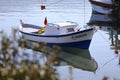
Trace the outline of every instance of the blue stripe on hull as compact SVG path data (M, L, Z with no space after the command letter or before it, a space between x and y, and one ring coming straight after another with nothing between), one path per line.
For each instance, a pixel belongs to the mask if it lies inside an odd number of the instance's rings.
M84 49L88 49L90 44L91 40L86 40L77 42L64 43L48 43L48 45L57 45L63 47L71 47Z
M20 30L21 33L27 35L39 37L56 37L54 38L59 37L57 38L61 37L72 36L73 35L80 34L81 32L81 34L86 32L86 33L90 31L93 31L93 28L89 29L88 29L81 31L80 31L73 33L61 35L42 35L34 33L30 33L24 32Z

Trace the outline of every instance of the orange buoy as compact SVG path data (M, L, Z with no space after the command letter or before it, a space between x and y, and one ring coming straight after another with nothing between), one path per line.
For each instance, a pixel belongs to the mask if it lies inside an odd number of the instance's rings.
M42 10L46 9L45 5L41 5L41 10Z

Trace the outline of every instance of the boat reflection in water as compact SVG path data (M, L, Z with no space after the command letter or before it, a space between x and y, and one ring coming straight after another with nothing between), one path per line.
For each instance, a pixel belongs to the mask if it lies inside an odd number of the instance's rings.
M113 26L113 20L109 15L98 13L94 11L92 11L91 17L88 23L88 25L92 26L95 25L101 27L108 27Z
M110 49L114 50L114 53L118 55L119 55L118 57L119 57L118 63L120 66L120 54L119 54L120 46L120 30L119 25L120 27L120 22L119 21L120 17L116 18L118 17L112 17L115 15L110 15L106 14L108 15L104 14L98 13L94 11L93 11L91 15L91 17L88 23L88 25L93 27L94 26L99 28L99 30L101 30L105 32L107 32L107 33L109 37L108 36L107 41L110 41ZM101 36L105 39L105 37L103 37L104 35Z
M111 41L111 45L113 46L117 46L120 45L120 40L119 40L118 36L120 33L120 28L117 26L115 25L118 25L116 21L115 23L116 18L113 18L112 16L104 14L101 14L93 11L89 22L88 23L89 26L95 26L99 27L99 29L104 31L109 32L110 37Z
M98 65L96 61L92 58L90 54L89 49L83 49L71 47L61 47L61 50L57 56L57 61L60 63L56 65L61 66L68 66L69 65L75 68L81 69L87 71L96 72L96 71L98 67ZM30 49L31 47L31 45L35 42L27 41L27 47L28 45ZM53 49L52 48L47 46L47 49L50 53ZM49 60L50 54L47 55L47 56Z
M60 61L60 65L66 65L61 63L67 63L65 64L70 65L74 67L74 68L78 68L86 71L90 71L95 72L97 70L98 66L97 62L92 58L88 49L83 49L75 48L66 47L62 48L64 50L58 55L60 56L58 56L61 62Z

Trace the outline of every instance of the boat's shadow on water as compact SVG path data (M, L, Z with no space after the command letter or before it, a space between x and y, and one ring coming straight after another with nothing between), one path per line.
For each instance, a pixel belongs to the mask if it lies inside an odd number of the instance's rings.
M58 58L59 56L60 64L61 65L65 65L65 64L73 66L75 68L82 69L83 70L95 72L97 70L98 66L97 62L92 58L88 49L73 48L68 47L64 47L64 49L62 46L62 51L60 52Z

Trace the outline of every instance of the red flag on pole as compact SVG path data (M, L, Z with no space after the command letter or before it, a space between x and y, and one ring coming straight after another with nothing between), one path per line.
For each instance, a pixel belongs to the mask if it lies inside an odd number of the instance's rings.
M44 20L44 24L45 26L48 22L47 21L47 17L46 16Z

